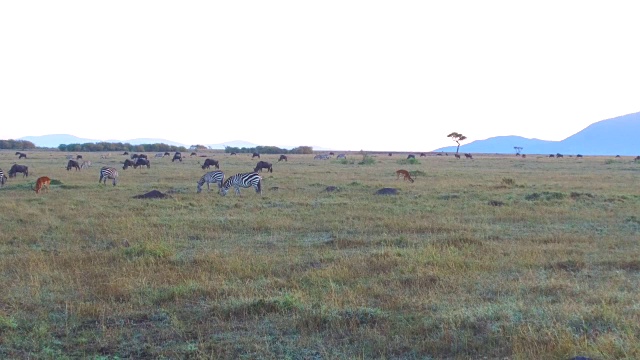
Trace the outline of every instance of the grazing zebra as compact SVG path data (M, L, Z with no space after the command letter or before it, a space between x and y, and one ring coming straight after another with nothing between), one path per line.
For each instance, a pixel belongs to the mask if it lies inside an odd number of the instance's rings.
M219 189L221 188L224 180L224 173L221 171L213 171L205 174L201 177L197 184L197 193L201 193L202 187L206 182L208 190L210 190L210 183L216 183Z
M1 168L0 171L0 187L4 185L7 179L7 178Z
M314 156L314 159L317 160L328 160L330 157L330 155L324 154L321 154Z
M157 158L163 158L164 156L164 154L162 153L156 153L155 156Z
M220 190L221 195L225 196L230 188L234 186L236 195L240 195L240 187L247 188L253 186L257 193L262 194L261 187L261 177L257 173L253 172L251 173L240 173L232 176L227 179L222 186Z
M100 169L100 176L99 183L103 181L106 186L106 183L107 179L113 179L113 186L116 186L117 182L118 175L118 171L114 168L105 166Z

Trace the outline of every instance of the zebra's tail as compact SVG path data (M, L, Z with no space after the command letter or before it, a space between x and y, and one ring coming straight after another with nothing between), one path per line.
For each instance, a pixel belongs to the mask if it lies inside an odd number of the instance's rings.
M262 179L260 178L257 185L257 193L262 194Z

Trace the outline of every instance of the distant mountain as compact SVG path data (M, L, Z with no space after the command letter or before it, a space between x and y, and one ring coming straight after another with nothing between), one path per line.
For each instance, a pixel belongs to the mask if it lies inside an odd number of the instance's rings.
M183 147L188 148L191 146L169 140L164 139L152 138L135 138L137 139L124 140L126 141L110 140L106 142L117 142L128 143L132 145L149 144L154 144L161 143L174 146L185 146Z
M92 143L99 142L99 140L82 138L67 134L50 134L52 135L32 136L26 136L17 140L25 140L31 142L38 147L42 147L57 148L61 144Z
M515 153L514 146L523 147L522 153L529 154L553 154L557 153L568 154L599 155L615 155L636 156L640 154L640 146L637 139L640 138L640 113L634 113L597 122L577 133L561 141L550 141L535 139L530 139L518 136L499 136L464 144L460 148L460 152L465 153ZM433 150L437 152L456 152L456 145Z
M225 149L225 147L229 147L246 148L252 148L260 145L258 145L248 142L240 140L236 140L227 142L215 144L210 144L204 145L212 149Z

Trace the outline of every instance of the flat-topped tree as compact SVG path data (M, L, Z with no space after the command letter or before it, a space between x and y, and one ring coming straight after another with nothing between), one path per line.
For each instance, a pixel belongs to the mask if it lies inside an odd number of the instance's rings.
M519 156L520 155L523 148L524 147L514 146L514 150L516 151L516 156Z
M453 132L446 136L449 137L458 144L456 152L456 154L458 154L460 145L460 141L467 139L467 137L461 134L456 132Z

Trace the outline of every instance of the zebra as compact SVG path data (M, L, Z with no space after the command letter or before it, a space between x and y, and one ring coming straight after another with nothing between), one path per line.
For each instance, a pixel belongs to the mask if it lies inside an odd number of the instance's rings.
M118 171L114 168L105 166L100 169L100 176L99 183L103 181L106 186L106 183L107 179L113 179L113 186L116 186L117 182L118 175Z
M4 173L2 169L0 169L0 187L4 185L7 179L7 178Z
M216 183L219 189L221 188L224 180L224 173L221 171L213 171L207 173L203 175L197 183L197 193L201 193L202 187L206 182L208 190L210 190L210 183Z
M220 190L221 195L225 196L230 188L234 186L236 195L240 195L240 187L247 188L253 186L258 194L262 194L262 190L261 183L262 178L255 172L250 173L239 173L230 177L225 181Z
M330 157L330 155L324 154L320 154L315 156L314 155L314 160L328 160Z

